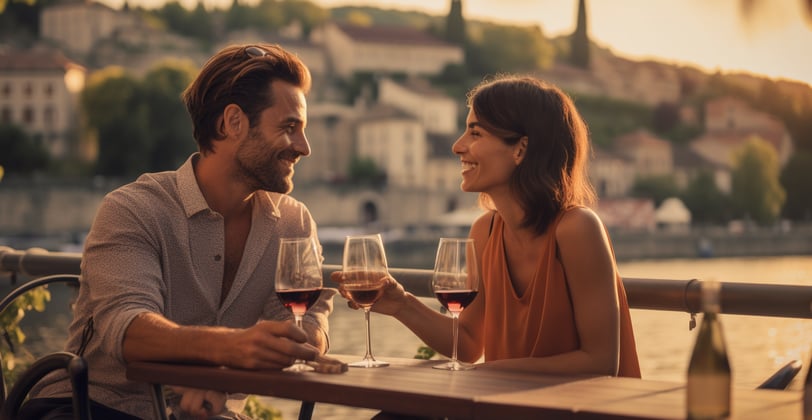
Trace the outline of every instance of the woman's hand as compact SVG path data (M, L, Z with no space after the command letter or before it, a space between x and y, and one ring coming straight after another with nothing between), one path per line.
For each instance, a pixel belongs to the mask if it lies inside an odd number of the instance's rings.
M409 293L405 291L402 285L389 275L382 279L383 284L381 295L371 308L373 312L394 316L407 304ZM351 296L344 286L344 282L346 275L342 271L331 272L331 280L339 284L338 290L341 295L348 300L348 306L354 309L359 309L361 306L353 302Z

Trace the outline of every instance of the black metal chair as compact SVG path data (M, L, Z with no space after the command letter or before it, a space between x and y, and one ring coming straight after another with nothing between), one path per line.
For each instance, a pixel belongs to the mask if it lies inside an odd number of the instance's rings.
M792 360L784 365L757 387L757 389L766 389L783 390L787 388L795 377L800 371L803 365L801 361L797 360Z
M6 393L6 383L1 373L0 376L0 420L15 419L20 408L28 393L37 382L50 372L60 369L66 369L69 374L73 390L73 411L75 419L90 419L90 402L88 394L87 364L81 356L68 352L55 352L40 357L20 375L8 393ZM16 299L35 288L57 283L64 283L70 286L78 288L80 284L79 275L67 274L61 274L41 277L24 283L11 291L0 301L0 314ZM1 327L5 330L5 326Z
M86 362L82 357L70 352L57 352L49 354L38 359L19 377L12 387L0 411L0 420L13 420L18 417L18 413L30 390L46 375L56 370L67 369L73 390L72 397L74 419L85 420L91 420L90 402L88 391L88 367Z

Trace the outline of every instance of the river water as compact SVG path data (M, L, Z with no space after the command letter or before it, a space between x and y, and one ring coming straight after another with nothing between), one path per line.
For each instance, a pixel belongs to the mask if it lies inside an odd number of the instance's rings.
M812 343L812 320L722 314L721 318L735 386L755 387L786 362L793 359L803 360L804 368L790 387L792 391L800 388L809 363ZM797 257L737 258L715 259L681 259L619 262L620 274L625 277L676 279L714 279L724 282L812 285L812 256ZM689 314L679 312L632 309L632 315L641 366L642 375L648 379L683 381L697 329L689 331ZM378 314L372 314L372 330L373 352L377 358L385 360L385 356L402 357L413 357L422 343L413 333L389 317ZM364 325L362 312L348 309L342 297L336 297L334 314L330 317L331 339L331 352L364 355ZM315 419L351 419L371 417L376 411L355 409L316 403ZM269 398L268 402L281 410L285 419L296 418L299 403ZM426 298L424 302L435 307L440 307L434 299ZM390 255L390 263L393 267L398 256Z

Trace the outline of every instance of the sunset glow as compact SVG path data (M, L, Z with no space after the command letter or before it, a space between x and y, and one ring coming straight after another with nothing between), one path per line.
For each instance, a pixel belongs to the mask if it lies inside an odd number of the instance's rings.
M812 83L812 21L803 21L808 12L802 9L803 0L753 0L751 12L745 16L742 10L743 0L587 0L589 31L592 40L620 55L635 59L651 58L657 60L696 66L706 71L740 71ZM540 25L546 36L555 36L571 32L574 28L577 0L463 0L463 14L469 19ZM381 8L422 11L435 15L445 15L448 11L450 0L311 0L325 8L343 5L369 5ZM131 0L129 4L155 8L164 0ZM223 8L229 6L233 0L204 0L205 6ZM122 0L107 0L108 4L117 7ZM196 0L181 0L182 4L195 5Z

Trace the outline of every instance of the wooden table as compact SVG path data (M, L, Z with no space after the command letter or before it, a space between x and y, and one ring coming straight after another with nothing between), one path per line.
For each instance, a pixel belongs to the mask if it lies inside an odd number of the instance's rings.
M274 371L253 371L203 366L139 362L128 365L127 377L132 380L156 384L203 387L226 392L252 394L381 410L413 415L470 419L536 418L553 419L585 419L614 418L647 419L656 418L673 419L684 418L684 385L679 383L599 376L556 376L504 371L484 368L454 372L432 369L431 365L440 362L409 359L383 358L391 363L390 367L369 369L353 368L342 374L298 373ZM734 389L733 418L750 419L768 418L793 420L801 418L800 393L793 391L775 391ZM358 356L334 356L344 361L356 360Z

